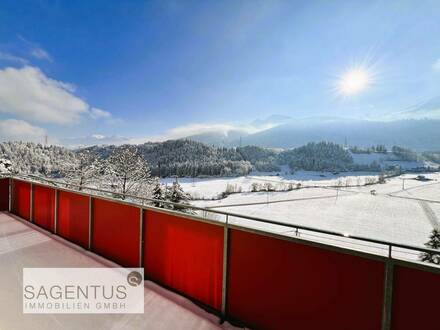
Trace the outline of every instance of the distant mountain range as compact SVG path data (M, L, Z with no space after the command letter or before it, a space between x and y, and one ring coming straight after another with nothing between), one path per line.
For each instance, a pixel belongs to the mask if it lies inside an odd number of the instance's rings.
M213 132L199 135L188 136L187 138L212 145L225 146L253 145L274 148L291 148L300 146L310 142L326 141L354 146L365 147L380 144L390 147L394 145L404 146L418 151L433 150L440 150L440 120L434 119L404 119L392 121L382 121L360 120L332 117L291 118L286 116L272 116L264 120L256 121L251 124L261 126L267 125L266 129L261 129L254 133L249 133L244 130L232 130L226 134Z

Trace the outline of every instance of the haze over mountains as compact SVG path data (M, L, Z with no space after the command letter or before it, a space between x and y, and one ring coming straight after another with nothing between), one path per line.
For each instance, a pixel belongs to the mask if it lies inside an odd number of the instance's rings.
M293 118L285 116L271 116L266 119L253 122L252 125L268 126L255 133L251 133L238 129L227 132L212 132L186 137L200 142L222 146L254 145L275 148L291 148L300 146L310 142L327 141L354 146L365 147L378 144L382 144L387 146L400 145L419 151L430 150L440 150L440 119L402 119L391 121L378 121L330 117Z

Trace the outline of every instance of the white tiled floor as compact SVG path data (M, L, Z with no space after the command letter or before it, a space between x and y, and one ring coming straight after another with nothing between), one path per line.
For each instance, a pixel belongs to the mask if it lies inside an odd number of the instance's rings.
M22 313L22 268L27 267L106 267L115 265L81 248L75 246L53 235L47 233L17 218L6 213L0 213L0 329L145 329L206 329L233 328L228 324L219 325L219 318L206 312L186 299L147 281L145 287L145 293L144 314L82 314L78 315L68 314L59 314L47 315Z

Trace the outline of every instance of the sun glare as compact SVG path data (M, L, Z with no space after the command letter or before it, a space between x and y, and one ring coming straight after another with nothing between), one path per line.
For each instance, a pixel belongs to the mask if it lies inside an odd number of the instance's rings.
M343 74L339 79L337 85L337 89L340 94L345 95L353 95L358 93L366 89L369 85L371 81L371 78L367 70L360 68L352 69Z

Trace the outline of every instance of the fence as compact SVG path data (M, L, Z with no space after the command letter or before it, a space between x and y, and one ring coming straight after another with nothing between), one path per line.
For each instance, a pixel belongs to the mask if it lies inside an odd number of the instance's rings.
M211 220L193 215L123 201L14 177L0 179L0 211L8 211L53 233L126 267L144 267L146 278L185 296L227 320L258 329L283 329L287 328L306 329L384 329L402 330L420 328L437 329L437 298L440 293L440 269L429 265L397 259L393 254L393 248L404 248L419 252L436 252L432 250L357 237L353 241L381 244L389 251L385 256L353 250L295 237L289 237L235 225L228 222L228 217L239 215L211 210L209 212L224 215L225 222ZM265 219L242 217L247 219L335 236L347 236L343 234L281 223Z

